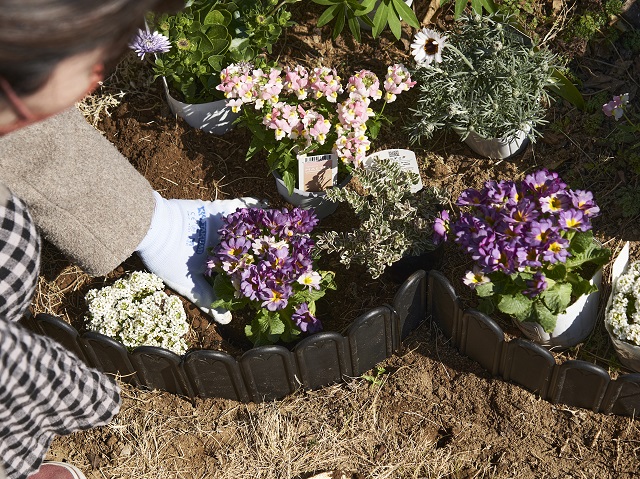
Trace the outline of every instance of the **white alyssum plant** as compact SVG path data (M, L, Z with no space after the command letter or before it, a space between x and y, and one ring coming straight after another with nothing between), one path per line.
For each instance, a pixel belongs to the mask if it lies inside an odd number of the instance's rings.
M629 266L626 272L617 279L613 293L612 302L605 316L605 320L613 335L622 340L640 346L640 262L633 262Z
M128 277L119 279L113 285L89 291L85 297L89 309L87 329L109 336L131 349L142 345L162 347L181 355L187 351L188 346L184 338L189 329L186 314L181 301L177 296L170 296L164 292L164 284L159 277L151 273L133 272Z

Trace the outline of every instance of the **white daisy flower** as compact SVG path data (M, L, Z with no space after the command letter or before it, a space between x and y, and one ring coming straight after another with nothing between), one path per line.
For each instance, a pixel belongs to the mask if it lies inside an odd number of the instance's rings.
M432 63L438 63L442 61L442 51L447 44L446 42L448 37L428 28L424 28L415 34L414 41L411 45L411 51L417 64L422 65L429 65Z

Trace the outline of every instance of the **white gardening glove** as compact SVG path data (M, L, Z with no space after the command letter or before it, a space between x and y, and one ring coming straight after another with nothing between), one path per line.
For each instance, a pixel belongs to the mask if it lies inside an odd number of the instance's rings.
M248 197L230 200L205 201L199 200L164 199L158 193L154 192L156 204L150 228L147 234L136 250L147 268L162 279L166 285L191 301L221 324L227 324L231 319L231 313L223 309L211 309L211 303L216 299L211 286L204 277L208 255L208 248L214 246L219 241L217 232L222 225L222 217L233 212L238 208L265 206L258 199Z

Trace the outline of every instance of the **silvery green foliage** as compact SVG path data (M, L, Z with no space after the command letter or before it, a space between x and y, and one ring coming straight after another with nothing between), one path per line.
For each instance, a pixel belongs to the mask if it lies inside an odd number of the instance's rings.
M526 131L532 141L540 134L536 128L545 123L545 113L550 101L546 88L554 84L553 71L560 66L558 57L547 49L535 47L530 39L508 24L508 18L500 22L493 16L472 15L461 18L455 31L448 32L448 41L442 52L442 62L418 67L411 75L418 83L418 94L417 107L413 110L413 123L409 129L410 141L416 142L423 138L430 138L436 130L445 127L453 129L465 139L472 130L484 138L510 138L519 130ZM472 65L473 69L465 62L465 58Z
M129 349L144 345L161 347L172 351L180 355L185 353L188 348L183 336L190 330L181 300L176 296L169 296L164 291L164 285L161 279L152 273L134 272L127 277L118 279L113 285L91 290L84 296L89 309L87 329L103 334L119 341Z
M332 231L324 233L316 239L316 246L323 251L339 253L341 263L348 267L353 263L364 265L374 279L380 276L388 266L405 256L421 254L434 248L432 226L440 205L447 201L447 196L436 188L426 189L414 194L409 190L419 180L416 174L404 171L396 162L386 159L374 161L370 167L353 169L353 177L362 189L357 191L352 188L331 188L327 190L327 198L335 202L344 202L350 206L360 221L360 227L349 232L339 232Z

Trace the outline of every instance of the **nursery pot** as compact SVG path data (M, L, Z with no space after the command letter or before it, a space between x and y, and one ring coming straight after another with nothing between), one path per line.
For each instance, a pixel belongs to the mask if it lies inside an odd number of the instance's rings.
M337 204L327 199L325 192L308 192L294 188L293 193L290 194L282 178L277 172L272 172L276 182L277 189L281 196L288 202L293 205L306 209L313 208L318 218L323 218L335 212L337 208ZM349 183L351 177L350 175L336 187L344 187Z
M640 346L618 339L613 333L609 324L605 320L605 327L611 339L614 349L619 360L625 367L633 371L640 372Z
M168 104L173 114L181 117L191 126L216 135L222 135L232 129L232 124L239 115L232 112L231 108L226 106L226 100L220 100L212 102L197 104L188 104L177 100L171 96L166 79L163 77L163 81Z
M433 269L437 269L441 264L444 251L444 247L442 243L434 249L415 256L406 256L386 267L385 274L389 279L395 283L402 283L412 274L419 270L423 270L428 272Z
M504 139L498 138L487 139L474 132L470 132L464 141L472 150L481 155L491 159L505 159L520 153L524 151L530 141L525 130L519 130L514 137Z
M605 327L610 337L616 353L621 363L627 368L636 372L640 372L640 346L628 342L620 339L614 335L610 326L605 319ZM611 280L612 290L607 302L606 311L610 309L615 291L615 286L619 277L623 274L627 272L627 268L629 261L629 243L627 242L614 262L611 269Z
M602 269L600 268L591 279L590 283L596 285L599 289L587 295L583 295L574 303L567 308L566 312L557 316L556 326L551 333L547 333L540 324L533 322L523 322L513 319L514 324L524 333L526 337L539 344L546 347L568 348L578 344L587 338L594 328L597 318L602 277Z

